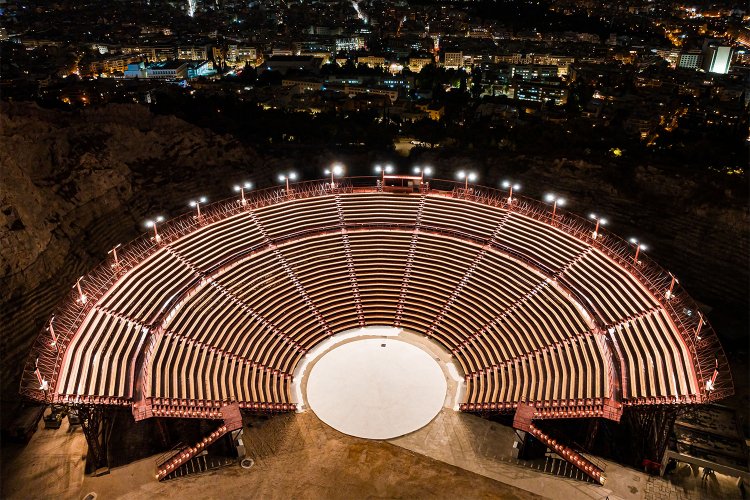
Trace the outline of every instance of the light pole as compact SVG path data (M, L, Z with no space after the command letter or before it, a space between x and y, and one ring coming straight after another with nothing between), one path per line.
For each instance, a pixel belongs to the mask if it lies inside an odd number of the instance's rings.
M673 297L673 293L674 285L679 282L674 275L670 272L669 273L671 280L670 285L668 290L665 295L667 299L668 300L672 298Z
M646 245L640 243L636 238L632 238L628 241L633 244L636 245L636 250L634 256L634 264L637 265L639 264L638 258L641 250L645 251L647 249Z
M145 225L148 227L153 228L154 232L154 240L158 245L161 241L161 237L158 233L157 227L158 223L164 222L164 217L158 216L153 219L145 221Z
M289 183L289 179L294 180L297 178L297 174L295 172L291 171L290 172L284 173L279 174L278 178L280 182L285 182L286 186L286 193L288 194L290 190Z
M552 215L552 219L554 222L556 215L556 210L557 206L564 206L565 202L566 201L562 198L554 194L550 193L545 196L545 200L549 203L553 204Z
M114 263L110 266L116 271L118 271L120 267L117 251L118 248L120 248L121 244L117 244L113 249L108 252L109 253L113 255Z
M701 336L700 335L702 327L704 323L704 319L702 314L698 311L699 318L699 322L697 327L696 330L696 339L700 341L701 340Z
M56 334L55 334L53 325L54 315L50 318L50 320L48 330L50 333L52 340L52 341L49 346L56 348L57 350L57 339Z
M246 205L247 201L245 197L245 189L252 189L253 185L249 182L243 182L245 183L239 185L235 185L233 188L235 192L240 192L241 198L241 205L244 206Z
M462 171L457 172L457 177L460 181L461 179L465 180L465 191L468 192L468 185L469 181L475 181L478 175L474 172L467 172L462 170Z
M521 188L520 184L511 182L512 181L506 180L502 182L502 187L505 188L509 189L508 202L510 205L513 201L513 191L515 190L517 191L521 189Z
M343 174L344 170L343 166L339 164L335 164L329 169L325 169L323 173L331 175L331 189L335 189L335 181L334 176Z
M200 204L202 203L206 203L207 200L206 197L201 197L196 200L193 200L189 202L190 207L195 207L197 211L197 215L196 217L198 222L200 223L202 219L202 217L200 209Z
M79 277L77 281L76 282L76 286L79 297L78 297L77 301L81 306L85 305L87 301L87 297L86 296L82 291L82 289L80 283L83 277Z
M393 172L393 166L389 164L382 166L378 164L377 163L374 167L374 171L379 174L381 175L381 180L384 184L384 176Z
M433 171L432 167L428 166L414 166L412 171L416 174L420 174L421 176L421 183L424 183L424 180L425 176L431 176L433 172Z
M594 230L592 234L592 239L596 240L599 234L599 230L600 226L604 226L609 222L604 218L600 217L593 213L592 213L588 216L592 219L596 221L595 229Z
M47 391L49 387L48 384L48 380L44 379L40 372L38 368L38 357L35 361L35 373L37 377L38 381L40 385L39 390Z

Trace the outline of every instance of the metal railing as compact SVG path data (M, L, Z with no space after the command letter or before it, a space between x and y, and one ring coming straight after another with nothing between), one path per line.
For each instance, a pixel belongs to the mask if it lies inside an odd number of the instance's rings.
M333 187L327 179L294 183L288 191L275 187L245 193L245 205L237 196L202 206L200 219L192 210L158 225L159 241L149 232L120 247L118 251L118 266L109 257L79 280L81 295L75 285L55 308L53 318L54 337L47 326L40 332L33 344L22 374L20 391L24 396L40 401L53 402L59 375L67 347L91 309L120 278L159 249L206 226L240 214L247 210L312 197L359 192L381 193L380 177L339 178ZM697 304L677 282L669 299L665 294L672 276L642 252L635 263L632 244L600 228L597 238L593 239L594 225L592 221L558 208L553 219L549 204L516 194L510 204L505 192L493 188L470 185L467 190L464 183L446 180L429 180L429 194L445 196L502 208L545 224L597 249L637 279L659 302L675 326L693 358L699 387L699 401L704 402L714 401L733 394L733 384L727 360L716 334L705 319L699 317ZM492 245L546 272L553 272L525 253L499 243ZM419 230L435 231L474 241L478 239L460 231L448 231L432 227L423 227ZM596 312L594 306L584 293L567 286L576 299ZM713 390L707 390L706 382L712 378L716 366L719 374L713 384ZM375 229L375 224L350 226L346 229ZM39 383L40 378L48 383L48 390L42 390ZM282 240L287 242L300 234L285 235ZM383 224L384 228L401 226L393 224ZM643 404L661 402L644 400Z

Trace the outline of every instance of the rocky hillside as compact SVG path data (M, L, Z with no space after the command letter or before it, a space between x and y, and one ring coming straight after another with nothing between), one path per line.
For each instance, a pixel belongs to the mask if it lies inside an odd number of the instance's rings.
M3 399L15 399L22 362L29 346L55 304L81 274L106 257L107 250L119 242L127 242L143 231L142 221L155 214L174 215L185 210L187 200L201 193L217 200L229 196L231 183L244 178L252 170L257 180L263 170L255 153L228 137L222 137L171 117L152 116L143 106L118 105L72 114L40 109L30 104L5 105L0 110L0 306L1 344L0 373Z

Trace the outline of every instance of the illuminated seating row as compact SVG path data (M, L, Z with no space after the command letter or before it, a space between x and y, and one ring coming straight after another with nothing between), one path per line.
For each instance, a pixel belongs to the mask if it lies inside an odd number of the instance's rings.
M533 402L537 403L550 402L563 402L608 397L610 390L598 346L590 335L566 343L557 348L545 349L531 355L522 357L512 362L467 376L467 403L506 403Z
M150 256L139 266L125 276L99 301L99 305L106 310L113 311L135 321L145 324L149 324L158 312L168 307L175 291L183 289L191 283L199 279L199 275L172 253L162 250Z
M146 336L140 325L117 317L95 308L86 318L80 330L81 334L73 338L68 348L61 372L62 376L58 383L58 393L71 395L122 397L127 398L132 397L131 382L133 366L140 347Z

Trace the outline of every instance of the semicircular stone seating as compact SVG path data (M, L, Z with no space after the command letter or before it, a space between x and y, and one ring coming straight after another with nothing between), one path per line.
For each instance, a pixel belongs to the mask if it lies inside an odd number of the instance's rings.
M291 410L296 407L291 395L292 374L305 353L330 336L346 330L371 325L397 326L429 337L453 354L467 381L463 410L513 411L520 404L534 404L538 419L574 415L606 416L607 410L627 403L700 401L702 388L690 350L673 321L647 287L595 245L501 205L492 206L434 191L408 194L382 193L374 188L360 192L327 193L263 206L252 206L218 221L204 224L187 235L163 245L117 280L88 312L61 357L59 375L50 385L56 400L131 404L145 409L139 415L205 416L222 403L263 410Z

